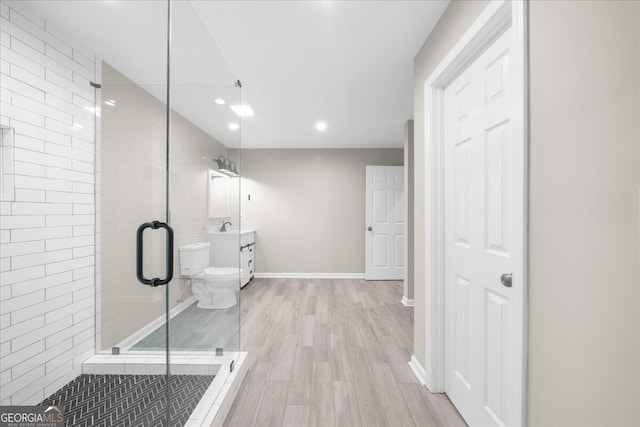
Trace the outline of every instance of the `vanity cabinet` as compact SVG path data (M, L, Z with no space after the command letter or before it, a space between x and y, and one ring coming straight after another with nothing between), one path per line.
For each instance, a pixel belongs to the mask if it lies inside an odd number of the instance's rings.
M211 266L216 267L237 267L239 263L242 270L241 287L245 286L255 276L255 230L231 230L224 232L210 230L209 234Z

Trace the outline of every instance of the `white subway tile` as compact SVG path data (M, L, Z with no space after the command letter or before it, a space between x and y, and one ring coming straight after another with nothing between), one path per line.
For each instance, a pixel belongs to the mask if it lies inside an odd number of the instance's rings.
M12 202L4 201L0 201L0 216L6 216L11 215L11 206Z
M16 297L14 297L10 300L3 302L3 312L7 313L11 313L29 308L45 300L45 295L44 291L39 291ZM4 330L0 339L3 343L5 339L10 339L10 334L6 333L6 335ZM12 317L12 324L16 324L15 323Z
M87 319L91 319L95 316L96 312L95 313L95 308L92 304L92 306L84 308L85 309L80 309L73 314L73 321L74 323L78 323L82 321Z
M75 138L73 138L72 143L73 148L79 149L79 150L88 152L93 153L95 152L95 145L93 142L89 142Z
M10 40L11 36L6 32L4 31L0 31L0 45L1 45L7 48L10 48ZM0 28L2 28L1 25Z
M43 241L35 241L33 242L10 243L2 245L1 257L7 257L23 255L28 254L40 253L44 252L45 245Z
M11 64L19 67L39 77L43 78L45 75L45 69L42 65L35 61L28 55L21 54L3 44L0 48L0 54L2 58ZM20 42L14 38L10 40L12 45Z
M0 301L8 300L12 297L11 292L11 287L9 286L1 286L0 289ZM7 258L2 259L2 261L8 260L7 259ZM2 339L1 335L0 337L0 341Z
M9 369L5 369L4 371L0 372L0 384L5 384L10 382L11 380L11 370Z
M45 152L48 154L59 156L71 159L79 160L92 163L94 162L94 154L72 148L66 147L56 144L45 144Z
M72 59L73 50L71 46L63 40L50 32L47 32L45 40L46 43L57 50Z
M73 320L71 316L67 316L62 318L51 321L47 321L44 326L36 330L17 337L11 340L11 350L14 351L19 350L27 346L33 342L40 341L62 329L68 328L73 325Z
M20 81L28 85L30 85L48 94L52 94L67 101L71 102L72 98L72 92L57 85L47 80L19 67L16 67L12 65L10 71L11 77ZM45 77L49 72L49 70L45 70ZM19 92L25 95L25 93Z
M30 228L34 228L43 227L45 224L45 216L19 216L15 215L11 216L3 217L0 222L0 229L7 229Z
M48 373L54 372L57 369L69 363L73 358L74 353L73 346L73 342L69 342L69 340L66 340L62 343L66 343L64 348L59 344L51 348L52 352L56 356L47 361L45 365L46 371Z
M9 19L9 7L3 2L1 2L0 5L0 16L5 17L3 18Z
M28 359L23 362L19 363L12 368L12 373L20 375L34 368L39 365L45 364L49 361L55 359L69 350L72 349L73 345L72 340L65 340L57 345L38 354L33 357ZM70 354L66 359L71 359Z
M23 189L15 189L15 195L16 201L35 202L45 202L45 190Z
M41 114L36 113L32 111L21 108L14 105L9 104L5 103L0 103L0 111L2 111L2 114L10 118L30 124L34 126L43 127L45 122L45 117Z
M18 175L14 176L15 188L32 189L42 189L54 191L60 191L64 192L73 190L71 182L67 181L45 178L33 177Z
M93 78L94 75L94 71L86 68L82 65L74 60L68 57L61 52L51 46L46 46L46 53L47 57L55 61L59 64L66 70L79 73L89 79Z
M91 245L93 246L88 246L76 248L73 248L73 257L76 258L80 258L91 255L94 255L95 251L95 246Z
M66 272L58 274L44 277L11 285L12 293L13 296L18 296L41 290L45 290L45 297L48 301L60 295L50 295L49 292L50 287L55 287L62 284L71 282L73 278L72 272Z
M6 356L10 354L10 342L6 342L8 343L0 344L0 358L3 358L3 360ZM0 316L0 320L3 317L5 316ZM1 403L0 403L1 406L3 404Z
M70 248L66 250L52 251L31 255L25 255L11 258L13 268L25 268L31 266L40 265L73 259L73 252Z
M0 258L0 273L2 272L6 272L10 270L11 270L11 259L9 258Z
M40 240L71 237L73 232L72 227L53 227L49 228L39 228L27 229L11 230L11 241L14 242Z
M12 213L15 215L67 215L72 214L72 205L68 204L50 203L22 203L14 202L12 205Z
M63 100L51 95L52 96L47 96L45 101L47 105L53 108L67 112L74 116L83 117L87 120L93 120L93 112L83 107L78 106L70 102Z
M46 201L49 202L65 203L84 204L94 204L94 194L84 194L67 192L47 191L46 194Z
M2 26L3 30L7 32L11 35L11 47L13 48L14 42L19 41L25 44L31 48L39 52L44 53L45 51L45 45L44 41L40 39L32 33L22 28L17 23L2 19L0 26Z
M90 236L73 237L69 238L55 239L47 240L45 246L47 251L51 251L63 249L74 248L88 246L92 246L94 243L94 236L90 235Z
M74 215L93 214L95 209L94 205L75 204L74 206L73 204L73 213Z
M49 299L55 298L63 295L70 294L77 290L83 289L88 287L93 288L93 277L89 276L76 280L68 280L63 283L58 283L47 287L46 292L46 298ZM70 272L65 272L65 276L67 275L72 276Z
M39 139L33 138L25 135L19 134L14 134L14 145L16 152L19 150L23 152L26 151L29 153L38 152L44 152L44 139ZM17 156L14 151L15 160L21 160Z
M94 305L95 290L92 286L87 288L78 290L73 292L73 299L74 303L82 303L83 307L90 305L92 308ZM87 302L86 299L90 299L92 301ZM78 312L81 308L78 308L79 309L74 311Z
M51 107L42 102L36 101L18 94L13 94L12 99L12 104L25 109L35 111L45 116L64 123L71 124L73 116L68 112Z
M9 76L10 72L10 63L7 61L3 59L0 59L0 73L4 75ZM4 77L6 76L2 76L1 78L0 76L0 82Z
M8 313L4 313L6 314L0 314L0 331L10 326L11 324L10 318L10 314Z
M93 129L89 129L85 124L76 125L75 117L73 124L64 123L45 117L44 120L44 125L46 129L65 135L82 139L89 139L89 140L93 138Z
M52 299L12 312L11 317L12 324L23 322L37 316L52 310L54 310L72 303L72 299L71 295L66 295Z
M14 378L12 382L0 386L0 395L4 396L8 395L12 395L20 390L30 386L30 385L39 380L44 376L45 370L44 365L41 365L29 372L17 378Z
M46 270L47 275L78 269L85 267L92 266L94 262L94 256L88 256L88 257L72 259L72 260L53 263L46 265Z
M14 173L17 175L22 175L42 177L45 175L45 171L44 166L28 163L18 161L14 161Z
M94 76L94 71L96 67L95 60L95 56L89 57L77 50L73 50L73 60L82 65L86 69L91 71L91 75L88 77L93 78Z
M38 329L42 328L45 324L45 318L44 313L27 321L15 324L3 329L0 338L0 342L5 342L9 341ZM13 351L20 349L12 346ZM19 348L25 347L24 345Z
M94 224L94 215L57 215L53 216L46 216L46 226L50 227L74 225L85 225Z
M16 161L19 161L41 165L67 169L71 169L71 159L67 159L62 157L51 155L29 150L21 149L16 149L14 153ZM28 137L21 136L21 138L26 138ZM43 152L44 150L44 143L43 145Z
M10 9L10 20L23 28L30 33L36 35L45 33L45 19L42 17L37 17L34 15L26 16L25 12L18 12L15 7Z
M44 128L27 123L19 121L15 119L11 119L11 125L15 130L15 135L23 135L31 137L35 139L44 139Z
M93 319L91 318L81 323L87 322L88 324L89 322L89 326L83 330L79 332L73 337L74 343L74 345L81 343L93 338L94 336Z
M72 185L72 191L75 193L82 193L94 195L94 190L95 189L94 184L73 182Z
M11 102L12 96L12 92L7 89L3 88L0 85L0 103L6 103L10 104ZM1 115L2 111L0 111ZM1 76L0 79L1 81Z
M0 85L4 88L31 98L37 101L44 102L45 98L45 90L38 87L32 84L29 84L17 79L10 76L8 72L4 72L0 79Z
M21 269L0 273L0 283L4 286L25 281L34 279L45 276L45 266L35 266L32 267Z
M9 243L11 240L11 231L9 230L0 230L0 244Z
M73 279L76 280L85 279L89 278L92 280L94 279L94 275L95 269L93 265L90 266L73 270Z
M48 311L45 315L45 320L47 328L51 325L53 325L60 322L64 322L64 328L72 327L73 323L72 317L74 312L78 309L74 304L70 304L56 309ZM47 336L51 335L57 332L63 328L51 328Z
M74 336L80 334L90 328L93 332L93 319L87 319L76 324L69 328L64 329L47 337L45 340L45 344L46 348L49 348L64 340Z
M70 361L49 373L42 379L42 384L48 384L44 389L44 395L49 396L53 394L65 385L83 373L80 368L74 368L73 361Z
M72 104L73 100L73 94L80 93L87 97L92 93L93 88L87 83L87 87L83 87L75 82L74 83L73 77L73 73L69 72L64 74L60 74L49 69L45 72L47 80L63 88L72 93L71 99L63 98Z
M49 129L44 129L43 133L44 137L46 143L51 143L67 147L71 147L72 140L71 136ZM45 123L48 121L45 117Z
M45 173L47 178L66 180L75 182L88 183L92 184L94 181L94 173L89 173L81 172L65 169L56 168L50 167L46 167Z

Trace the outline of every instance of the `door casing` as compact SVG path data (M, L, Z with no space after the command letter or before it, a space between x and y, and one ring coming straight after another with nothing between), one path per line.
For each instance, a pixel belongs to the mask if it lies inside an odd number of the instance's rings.
M513 114L512 121L515 153L520 160L518 165L514 165L514 185L521 186L522 200L514 200L514 230L521 244L514 248L514 286L521 286L522 290L514 302L521 307L523 315L513 327L520 333L513 347L515 377L521 379L512 391L515 395L514 401L519 403L519 408L514 408L521 425L526 425L527 355L527 272L528 152L528 4L526 0L493 0L485 9L431 74L424 84L425 96L425 134L426 138L425 163L427 169L425 186L426 190L426 215L425 228L427 235L425 263L425 353L427 362L424 367L424 383L433 394L445 392L445 300L444 179L444 89L508 28L512 29L512 60ZM416 365L413 357L411 363Z

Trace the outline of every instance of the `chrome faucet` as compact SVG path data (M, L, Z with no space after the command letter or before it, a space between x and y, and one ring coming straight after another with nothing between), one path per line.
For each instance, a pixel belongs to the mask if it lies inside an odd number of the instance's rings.
M223 221L222 227L221 225L219 232L226 232L227 230L226 225L228 224L230 227L232 224L232 223L228 221L224 220Z

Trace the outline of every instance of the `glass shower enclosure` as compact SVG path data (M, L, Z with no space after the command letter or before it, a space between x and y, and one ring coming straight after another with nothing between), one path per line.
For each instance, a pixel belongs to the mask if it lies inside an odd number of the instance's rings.
M78 407L70 382L101 394L113 389L116 402L102 408L97 400L85 409L95 417L116 417L113 407L150 425L210 425L224 415L224 393L237 387L234 382L245 355L240 350L240 250L239 235L223 280L201 270L213 265L208 250L211 238L222 226L240 229L240 178L230 170L241 171L241 119L228 107L242 104L241 86L198 12L198 2L162 0L96 1L0 1L1 127L12 140L2 142L3 159L12 159L2 173L11 177L11 191L2 191L0 226L1 233L0 360L0 405L54 405L62 408L67 420L88 417ZM210 304L222 290L226 297L225 304Z

